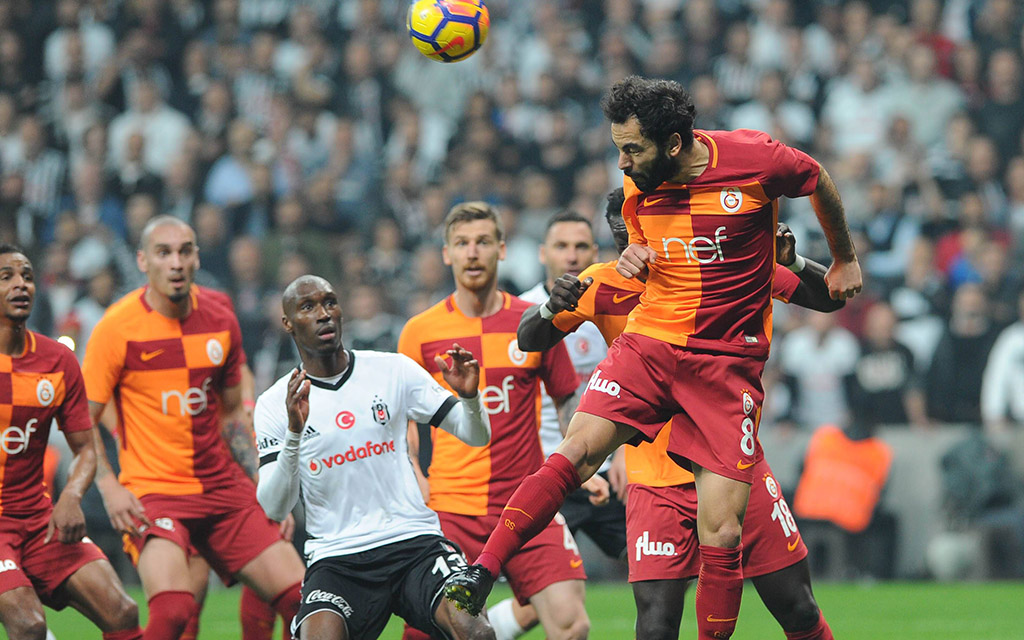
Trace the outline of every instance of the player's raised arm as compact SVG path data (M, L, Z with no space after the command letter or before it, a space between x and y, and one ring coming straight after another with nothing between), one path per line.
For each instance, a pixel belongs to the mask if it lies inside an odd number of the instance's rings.
M592 278L586 278L582 281L570 274L564 274L554 281L548 301L540 305L534 305L524 312L517 330L517 343L520 350L529 352L547 350L560 342L568 334L554 326L551 319L560 312L576 310L581 297L593 282Z
M836 311L845 305L845 300L832 298L825 280L827 268L813 260L808 259L796 253L796 238L787 225L779 222L776 237L776 261L797 275L800 282L789 298L790 303L817 311L828 313Z
M810 201L826 237L834 261L827 271L825 278L830 295L834 299L843 300L852 297L861 291L862 287L861 271L838 190L826 170L819 163L819 177L814 191L810 196Z
M104 444L99 429L103 428L100 422L106 404L89 401L89 410L93 425L92 434L96 460L95 481L102 498L112 526L115 531L138 535L137 522L151 525L143 506L137 497L120 483L107 458Z
M455 436L470 446L484 446L490 441L491 431L488 415L483 409L479 391L479 364L472 353L456 344L445 353L451 360L450 366L442 356L435 356L435 361L448 385L457 392L459 399L458 405L452 407L437 426Z
M291 512L299 498L299 449L303 430L309 414L309 395L311 384L304 371L296 368L289 379L284 403L287 423L283 445L279 453L261 466L257 488L257 499L269 518L278 521L285 519ZM274 431L280 419L280 413L267 405L262 396L255 409L254 418L258 430L262 433Z

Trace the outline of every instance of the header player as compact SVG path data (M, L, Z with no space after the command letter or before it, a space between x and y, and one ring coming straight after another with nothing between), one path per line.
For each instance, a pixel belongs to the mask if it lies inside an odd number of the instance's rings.
M79 502L94 478L96 460L82 374L73 353L63 345L25 328L36 296L33 265L19 248L0 243L0 420L5 426L0 445L0 619L10 640L41 640L48 634L42 604L58 610L71 603L101 629L104 640L140 640L137 604L128 597L110 563L96 545L85 537L85 518ZM67 482L55 506L52 502L43 480L44 454L54 419L63 433L74 456Z
M629 572L637 607L636 637L648 639L678 638L685 592L699 568L696 533L696 494L692 473L673 463L666 451L669 433L666 428L655 441L625 448L628 479L627 523L628 539L635 542L629 557ZM813 597L806 559L807 551L786 502L766 460L759 455L745 519L743 571L790 639L829 640L833 636ZM536 306L525 313L518 332L520 344L529 349L546 349L589 320L599 325L609 343L620 334L645 285L643 274L628 280L616 272L614 261L591 266L578 275L566 274L557 280L545 305L554 316L544 320ZM776 259L785 269L777 269L773 282L773 298L826 312L838 310L846 303L830 299L824 280L826 268L795 253L795 236L780 222L776 236ZM621 187L610 194L606 217L620 253L630 243L620 210L624 199Z
M614 84L602 102L625 176L623 214L631 240L616 268L628 278L650 270L646 287L623 332L593 376L559 451L519 487L501 516L512 525L495 529L473 568L450 578L448 594L472 610L478 609L505 559L552 517L566 494L592 475L605 456L623 443L655 439L670 418L668 452L695 473L701 562L696 601L699 638L729 638L734 630L742 591L742 524L758 453L757 426L763 394L760 378L771 335L771 297L777 198L808 196L826 235L834 261L825 277L831 296L845 300L861 290L860 269L836 187L817 161L756 131L693 131L693 101L678 83L630 76Z
M114 527L127 534L126 547L135 561L150 604L146 638L176 640L196 610L187 551L194 546L226 583L238 577L288 621L297 612L304 569L295 549L281 538L277 525L268 520L256 501L255 487L236 459L252 453L250 439L233 439L234 433L251 429L242 399L241 368L245 361L238 322L221 296L192 282L200 261L194 230L173 216L156 216L144 227L136 262L149 284L126 295L108 309L89 339L83 369L94 424L112 397L117 404L121 467L120 482L114 477L104 455L100 454L96 480ZM247 443L249 451L233 451L224 439Z
M434 357L447 351L456 343L472 351L480 363L483 406L491 418L492 442L485 448L469 448L442 430L433 429L433 455L429 470L429 506L438 512L443 532L469 555L478 554L490 529L499 522L500 510L522 479L544 463L538 433L539 386L541 381L557 407L569 407L579 382L563 344L543 353L526 354L518 349L515 334L521 314L530 304L497 289L497 265L506 253L503 232L495 209L481 201L455 205L445 220L444 260L453 270L457 290L435 306L409 320L400 337L398 350L426 368L440 383L443 379ZM585 638L590 626L584 606L584 570L573 537L563 523L549 521L537 537L512 556L504 570L520 604L533 603L548 638ZM603 498L607 499L607 482L603 483Z
M378 637L394 612L425 632L439 631L449 638L494 638L485 617L469 617L441 597L443 582L452 569L467 564L459 549L442 536L437 515L425 505L407 453L406 437L409 420L435 425L472 447L483 447L490 439L490 426L478 392L479 366L471 353L456 345L434 361L447 383L459 394L460 402L407 357L397 354L345 349L342 339L342 314L334 288L322 278L305 275L292 282L283 293L283 324L298 348L302 367L276 381L257 401L255 422L261 457L258 498L272 518L283 518L302 496L309 536L305 549L310 562L303 583L303 604L291 628L295 637L338 640Z

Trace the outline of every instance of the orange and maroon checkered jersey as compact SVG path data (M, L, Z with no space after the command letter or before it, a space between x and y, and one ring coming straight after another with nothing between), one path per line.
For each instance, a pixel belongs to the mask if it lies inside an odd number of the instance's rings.
M543 353L524 353L517 348L516 333L521 315L531 304L503 292L504 304L496 314L482 318L468 317L459 310L452 295L408 321L400 336L399 350L429 371L438 382L447 387L434 360L434 355L442 355L456 343L473 353L480 365L481 400L491 422L491 443L483 447L470 447L445 431L433 429L433 455L429 470L430 496L429 506L434 510L466 515L483 515L500 511L523 479L541 466L543 457L539 435L541 397L540 384L541 380L552 397L568 396L577 390L580 382L563 343Z
M664 183L651 193L641 193L629 177L624 178L625 201L622 211L632 243L645 244L656 252L646 287L624 330L681 346L718 353L767 358L771 333L771 294L778 197L810 196L816 186L820 167L809 155L772 140L767 134L748 130L730 131L694 131L695 138L710 149L709 163L703 173L688 184Z
M152 309L144 299L145 288L135 290L111 306L91 334L83 366L88 400L103 404L114 398L119 418L121 482L139 497L147 494L196 495L230 482L240 473L221 437L221 392L240 383L240 369L245 361L238 322L221 293L193 285L191 314L181 320L169 318Z
M637 278L626 279L616 271L616 261L591 265L578 276L580 280L590 277L594 281L582 295L575 310L559 312L550 320L556 328L564 332L570 332L589 320L596 325L609 345L625 329L629 314L638 303L641 294L645 288L645 283ZM693 474L670 459L667 452L671 423L661 430L655 440L626 448L625 455L628 482L655 487L674 486L694 482ZM798 277L787 269L778 269L773 280L772 296L785 302L789 301L800 282Z
M44 482L44 458L53 419L64 432L84 431L92 428L81 371L73 353L62 344L29 330L26 334L25 351L19 356L0 355L0 494L0 516L22 517L50 509L52 505Z

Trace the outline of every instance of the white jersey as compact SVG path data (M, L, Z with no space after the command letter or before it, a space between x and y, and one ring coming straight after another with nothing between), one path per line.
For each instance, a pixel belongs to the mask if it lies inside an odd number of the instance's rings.
M310 379L309 414L299 448L299 482L308 536L304 551L310 564L325 557L351 554L426 534L442 535L438 518L425 504L407 453L407 428L409 420L437 425L458 401L410 358L399 354L357 350L348 352L350 365L346 372L327 381ZM254 419L260 465L275 461L283 446L288 423L286 400L289 373L260 395L255 406Z
M607 346L598 328L592 322L585 322L578 327L576 331L568 334L564 339L570 358L581 381L579 392L581 396L591 375L607 354ZM545 458L551 455L563 439L559 425L555 406L550 396L545 391L542 396L540 436ZM534 304L542 304L548 300L549 294L543 281L518 297Z

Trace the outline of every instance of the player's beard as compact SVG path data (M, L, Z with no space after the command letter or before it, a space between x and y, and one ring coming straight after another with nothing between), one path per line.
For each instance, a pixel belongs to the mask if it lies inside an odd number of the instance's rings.
M630 177L641 192L648 192L653 191L670 178L677 172L677 168L672 158L668 156L665 149L659 144L657 154L651 165L649 171L638 173L634 172Z

